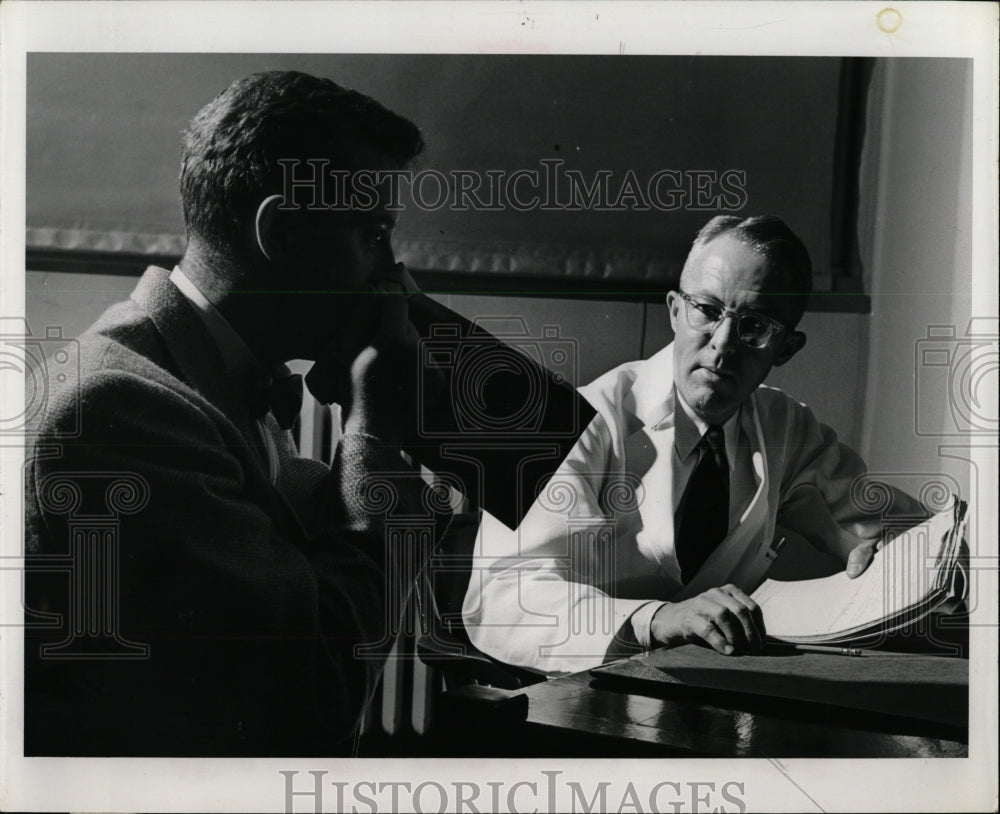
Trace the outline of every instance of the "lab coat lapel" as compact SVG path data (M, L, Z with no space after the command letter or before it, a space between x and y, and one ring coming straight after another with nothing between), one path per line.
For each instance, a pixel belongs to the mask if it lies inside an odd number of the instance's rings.
M644 362L632 391L636 424L629 427L630 433L625 440L626 467L629 472L642 473L642 500L638 509L641 518L635 544L646 559L657 563L665 574L679 584L681 575L674 562L666 555L673 547L673 459L675 401L673 392L672 345L668 346Z
M654 430L643 427L625 440L625 451L629 472L643 471L641 501L637 507L640 518L636 535L636 545L643 557L657 563L663 571L679 581L679 576L666 554L671 550L673 542L672 495L673 468L670 464L673 444L673 427Z

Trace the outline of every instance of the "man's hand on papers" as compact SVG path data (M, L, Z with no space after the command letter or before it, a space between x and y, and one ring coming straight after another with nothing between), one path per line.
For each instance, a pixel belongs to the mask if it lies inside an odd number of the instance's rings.
M653 617L650 629L652 639L659 644L674 645L685 643L704 643L723 654L732 655L763 652L765 629L761 612L757 604L736 586L726 585L718 588L713 588L688 600L662 605Z
M846 566L846 574L848 578L853 579L861 575L867 568L871 562L876 552L880 549L882 545L881 541L872 540L861 543L852 549L849 554Z

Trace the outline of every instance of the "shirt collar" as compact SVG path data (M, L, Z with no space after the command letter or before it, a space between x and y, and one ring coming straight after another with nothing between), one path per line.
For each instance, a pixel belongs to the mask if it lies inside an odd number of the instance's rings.
M194 307L220 352L228 371L238 382L242 382L248 391L253 392L266 386L275 379L289 374L289 370L285 364L278 365L272 372L265 371L242 338L188 276L176 265L168 278Z
M674 387L675 402L681 407L675 411L674 426L674 444L680 458L683 462L694 452L697 445L709 427L694 411ZM734 472L736 463L736 448L741 408L723 424L723 429L727 458L730 470Z

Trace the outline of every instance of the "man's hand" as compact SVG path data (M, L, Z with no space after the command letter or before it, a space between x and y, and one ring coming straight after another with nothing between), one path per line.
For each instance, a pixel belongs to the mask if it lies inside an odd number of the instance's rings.
M662 606L653 617L650 630L652 639L661 644L704 643L726 656L763 651L765 631L762 614L758 605L740 589L731 584L717 588L713 588L690 599Z
M317 399L324 404L335 402L341 406L345 433L364 433L401 445L415 437L417 415L418 335L408 317L410 295L419 293L419 288L403 264L397 262L370 290L376 304L374 310L375 325L369 325L373 336L356 352L348 349L351 343L342 338L318 359L306 377L306 384ZM424 381L425 388L435 383Z
M861 543L852 549L848 557L846 568L846 574L848 578L853 579L861 575L867 568L870 565L875 553L882 548L882 542L873 540Z
M865 538L840 525L835 521L820 492L816 489L800 489L792 499L781 506L779 525L795 531L790 533L801 535L816 549L832 554L845 564L847 578L856 578L867 569L875 553L883 545L878 541Z
M387 292L400 291L408 295L420 293L420 289L416 282L412 277L404 263L398 261L386 276L383 282L376 286L376 290Z
M414 437L416 429L417 408L418 334L408 319L408 299L402 292L380 294L377 312L379 321L375 334L350 365L350 404L345 406L344 433L363 433L399 444Z

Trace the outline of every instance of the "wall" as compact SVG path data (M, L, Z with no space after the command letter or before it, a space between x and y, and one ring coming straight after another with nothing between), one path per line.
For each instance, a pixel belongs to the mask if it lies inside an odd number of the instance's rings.
M466 200L434 208L437 186L429 179L418 207L403 184L403 212L395 235L397 252L410 268L556 276L567 285L577 278L672 282L696 230L712 215L731 210L783 213L813 251L819 274L829 275L839 84L841 58L424 54L289 54L41 53L27 55L27 243L37 247L181 253L183 234L177 190L181 134L195 112L235 78L268 68L298 68L362 90L421 125L428 148L414 168L442 173L475 172L483 183L477 199L490 202L485 172L501 172L505 191L516 171L541 172L541 161L564 161L545 203L531 207L531 180L497 199L516 197L529 205L470 206ZM587 185L607 172L608 201L572 206L565 171L578 172ZM663 177L657 190L662 204L613 205L630 174L644 191L661 170L682 174ZM742 172L744 194L719 195L726 170Z
M866 147L862 210L870 215L870 230L865 239L871 275L872 299L869 364L862 408L861 446L873 472L890 473L899 484L914 493L946 473L948 486L970 495L970 467L941 453L944 444L967 445L969 437L963 416L976 420L969 380L962 377L975 359L974 346L965 336L972 314L995 311L996 304L973 303L971 251L971 121L972 61L944 59L938 60L884 60L877 64L872 98L874 127ZM996 368L991 381L980 382L980 387L996 389Z

